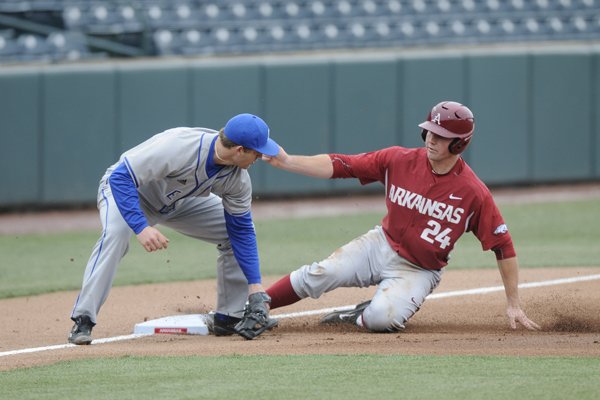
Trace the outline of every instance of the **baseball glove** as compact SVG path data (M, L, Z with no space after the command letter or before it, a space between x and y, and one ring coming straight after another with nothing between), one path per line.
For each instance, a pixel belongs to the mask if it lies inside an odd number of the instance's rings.
M253 339L261 334L266 330L273 328L278 324L278 320L269 319L267 303L271 303L271 298L264 292L258 292L250 295L244 311L244 314L240 322L235 325L235 331L240 335L249 340Z

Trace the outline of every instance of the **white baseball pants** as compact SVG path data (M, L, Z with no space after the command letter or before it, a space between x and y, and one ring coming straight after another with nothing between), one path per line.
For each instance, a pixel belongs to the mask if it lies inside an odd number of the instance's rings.
M399 256L390 246L381 227L378 226L338 249L325 260L302 266L290 274L291 284L299 298L319 298L322 294L339 287L365 287L379 285L371 302L357 322L372 331L396 331L404 328L406 321L418 311L425 299L437 286L441 280L442 271L424 269Z

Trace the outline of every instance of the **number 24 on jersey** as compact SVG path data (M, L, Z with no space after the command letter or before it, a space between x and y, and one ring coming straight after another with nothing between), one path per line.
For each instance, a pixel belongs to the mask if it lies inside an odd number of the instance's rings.
M424 229L420 237L426 241L432 244L439 243L439 248L444 249L450 245L450 239L449 235L452 231L451 227L443 230L441 224L434 220L429 220L427 224L430 227Z

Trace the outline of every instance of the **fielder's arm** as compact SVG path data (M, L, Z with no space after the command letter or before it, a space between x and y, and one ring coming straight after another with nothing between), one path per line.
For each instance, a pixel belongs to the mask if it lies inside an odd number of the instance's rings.
M271 157L263 155L262 159L275 167L291 172L314 177L328 179L333 175L333 165L330 157L326 154L321 154L312 156L292 155L288 155L282 147L276 157Z
M507 299L507 314L511 328L516 329L518 322L526 328L530 330L537 330L541 329L539 325L529 319L521 308L518 290L519 272L517 257L506 258L508 259L497 260L498 266L503 282Z
M145 250L149 252L167 248L169 240L157 229L148 225L148 222L140 206L138 192L134 181L124 161L113 171L109 179L109 183L113 197L121 214L126 222L136 235L138 240Z

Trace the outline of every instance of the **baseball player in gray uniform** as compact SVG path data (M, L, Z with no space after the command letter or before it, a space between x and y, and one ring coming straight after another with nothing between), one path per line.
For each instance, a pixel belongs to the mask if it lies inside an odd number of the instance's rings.
M101 236L93 249L85 270L81 291L75 302L71 317L75 324L68 338L70 343L81 345L92 343L91 332L96 323L98 312L108 296L119 262L127 253L131 236L135 234L140 244L149 252L167 248L169 241L154 225L161 224L188 236L215 244L218 250L217 267L217 305L213 322L208 326L215 335L222 336L238 333L249 340L277 324L268 317L268 298L262 286L255 232L251 214L252 187L247 169L262 155L276 156L280 148L269 136L269 128L261 118L250 114L241 114L231 118L220 132L211 129L181 127L167 130L154 136L122 154L118 162L108 168L100 182L97 201L103 228Z

